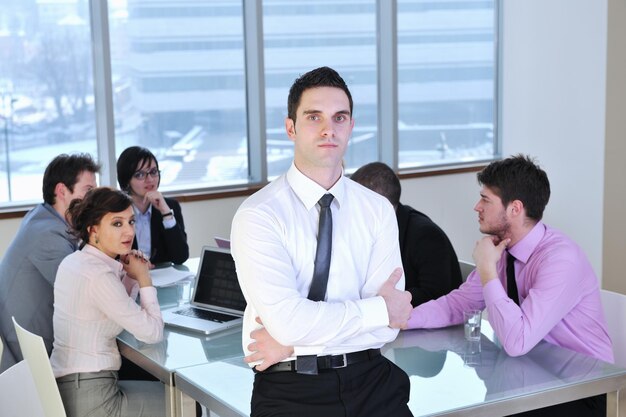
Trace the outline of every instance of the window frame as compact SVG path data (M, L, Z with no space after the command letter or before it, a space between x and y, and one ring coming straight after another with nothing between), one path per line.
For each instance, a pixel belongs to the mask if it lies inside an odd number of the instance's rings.
M501 57L500 51L501 0L494 0L494 57L493 156L466 163L450 163L398 169L399 152L398 113L397 10L397 0L376 0L377 55L378 133L377 137L378 159L395 169L401 178L425 177L477 171L492 161L500 158L502 146L499 131L501 119L499 108L501 101ZM243 5L244 44L247 112L248 158L249 169L248 182L244 184L169 191L164 194L182 201L196 201L250 195L268 183L265 100L263 13L262 1L241 0ZM102 167L99 180L99 185L116 187L115 135L108 10L108 0L89 0L91 26L96 124L97 158ZM0 204L0 219L22 217L34 204L14 204L10 202Z

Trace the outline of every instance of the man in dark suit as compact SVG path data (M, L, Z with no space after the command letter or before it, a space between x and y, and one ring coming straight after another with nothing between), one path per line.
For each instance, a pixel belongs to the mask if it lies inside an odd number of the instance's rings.
M442 296L459 287L462 281L460 268L456 254L448 238L442 229L435 224L429 217L411 207L400 203L401 187L399 179L393 170L385 164L380 162L374 162L365 165L360 168L352 175L351 179L387 198L394 207L399 226L399 240L402 260L406 281L406 290L412 294L411 302L414 307L428 301Z

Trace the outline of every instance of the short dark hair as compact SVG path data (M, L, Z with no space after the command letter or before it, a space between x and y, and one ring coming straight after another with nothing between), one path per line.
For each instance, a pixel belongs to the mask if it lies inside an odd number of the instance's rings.
M343 90L349 99L350 115L352 118L353 106L353 102L351 94L344 80L334 69L325 66L317 68L306 73L297 78L291 86L288 97L288 118L295 123L297 114L297 109L300 103L301 97L305 90L320 87L334 87Z
M505 207L512 201L519 200L523 203L526 211L526 216L537 221L541 220L545 208L549 200L550 194L550 185L546 172L531 158L522 154L518 154L502 160L493 162L477 174L479 184L486 186L499 197Z
M356 170L351 176L351 179L377 193L387 198L394 207L397 207L400 201L401 191L401 185L399 179L394 171L387 165L381 162L373 162L365 165Z
M138 146L133 146L125 149L120 155L117 161L117 177L120 188L124 191L130 193L130 181L138 166L148 163L153 160L155 161L157 169L159 169L158 161L152 152L146 148Z
M53 205L56 203L55 188L58 183L62 183L72 192L80 174L85 171L95 173L99 173L100 169L100 165L95 162L89 153L79 153L77 154L61 154L54 158L48 165L45 170L43 178L42 190L44 202Z
M131 206L132 201L126 193L106 187L97 187L87 192L83 199L75 199L71 202L67 211L70 221L70 231L74 236L83 241L81 247L88 243L89 239L89 230L91 226L99 225L103 217L108 213L116 213L124 211Z

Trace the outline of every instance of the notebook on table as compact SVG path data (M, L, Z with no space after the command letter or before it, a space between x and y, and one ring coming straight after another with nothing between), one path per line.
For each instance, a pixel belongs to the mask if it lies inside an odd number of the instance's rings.
M190 305L173 307L162 311L162 316L166 325L200 332L206 334L210 334L241 325L246 303L237 279L235 264L229 249L218 248L206 246L202 250L201 258L195 280Z
M225 248L230 249L230 240L216 236L214 238L218 247L221 248Z

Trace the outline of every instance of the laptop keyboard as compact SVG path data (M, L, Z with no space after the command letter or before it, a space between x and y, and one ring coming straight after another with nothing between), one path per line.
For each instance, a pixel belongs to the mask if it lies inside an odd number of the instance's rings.
M221 323L231 321L239 318L239 317L231 315L210 311L191 307L184 309L175 311L174 313L185 316L195 318Z

